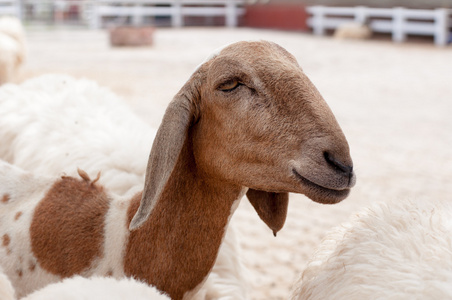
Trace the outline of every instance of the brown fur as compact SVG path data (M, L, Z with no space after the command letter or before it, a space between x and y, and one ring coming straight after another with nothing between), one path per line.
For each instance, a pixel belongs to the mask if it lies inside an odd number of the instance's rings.
M287 210L288 192L302 193L316 201L324 203L335 203L345 198L355 181L347 142L333 115L318 92L289 53L277 45L266 42L237 43L226 48L217 56L201 66L179 92L168 107L154 142L149 159L144 191L133 198L129 207L127 225L132 229L125 249L124 268L126 275L148 282L177 300L194 291L204 280L214 264L231 212L234 201L240 197L245 187L250 188L249 198L261 218L276 233L284 224ZM100 255L103 238L103 224L109 201L105 194L85 172L79 171L82 180L66 177L56 182L35 209L30 231L32 250L40 265L49 272L64 277L72 276L85 270Z
M240 187L234 186L229 186L217 181L199 180L189 144L185 144L179 157L176 167L150 217L144 225L131 233L125 256L125 271L127 276L132 276L150 283L170 295L172 299L182 299L185 293L197 287L207 275L214 264L233 203L240 191ZM128 214L130 221L137 211L141 197L140 193L133 198Z
M191 292L205 279L214 263L230 214L233 201L238 198L243 187L249 187L252 191L249 196L260 217L275 233L283 226L287 210L288 192L304 193L313 200L324 203L335 203L345 198L353 184L348 144L332 113L318 92L289 53L277 45L267 42L237 43L226 48L217 56L201 66L173 99L166 112L154 142L149 159L143 195L134 197L128 213L131 231L124 262L126 274L151 283L175 299L182 299L187 292ZM347 173L336 166L348 166Z
M2 243L3 247L7 248L9 245L11 240L8 234L4 234L2 238Z
M1 200L2 203L8 203L10 199L10 195L8 194L4 194Z
M21 212L17 212L14 218L15 222L16 221L21 217L23 213Z
M64 177L55 183L36 207L31 224L30 231L32 250L41 267L51 273L63 277L68 277L78 274L90 266L94 259L101 256L102 251L104 220L109 204L109 200L102 189L85 180L80 180L70 177Z

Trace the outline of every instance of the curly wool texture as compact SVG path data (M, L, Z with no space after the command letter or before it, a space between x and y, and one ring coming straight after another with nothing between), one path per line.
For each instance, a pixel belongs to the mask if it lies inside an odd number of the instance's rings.
M429 202L415 201L403 201L377 204L356 215L350 222L331 231L325 239L310 262L296 286L292 299L316 300L320 299L452 299L452 222L450 218L452 214L452 206L450 202L435 199Z

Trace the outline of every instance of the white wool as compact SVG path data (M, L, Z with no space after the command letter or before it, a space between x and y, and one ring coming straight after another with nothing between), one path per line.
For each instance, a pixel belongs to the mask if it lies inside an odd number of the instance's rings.
M0 19L0 32L1 32L13 38L20 43L24 42L25 33L22 25L20 20L18 18L10 16L1 16Z
M147 161L156 131L134 114L131 109L110 91L89 80L77 79L63 75L45 75L18 85L9 84L0 88L0 158L34 173L52 176L64 174L75 176L77 168L84 170L94 179L101 170L100 184L113 193L130 196L143 188ZM234 299L246 299L246 281L243 275L243 267L240 261L239 245L231 224L222 246L219 251L217 261L205 284L198 293L203 294L214 294L219 295L217 299L226 299L232 295ZM106 235L113 236L119 232L116 228L118 222L107 222ZM109 241L108 247L120 244L125 237L121 234L117 239ZM114 221L116 211L112 210L107 217ZM116 254L104 261L117 260ZM121 275L121 270L113 270L115 276ZM107 266L99 265L99 271ZM119 216L121 208L117 208Z
M49 285L44 288L29 295L21 300L97 300L101 299L116 300L169 300L170 298L162 294L153 287L133 279L126 278L119 280L107 277L98 277L86 278L77 276L60 282Z
M436 199L429 201L403 201L388 203L380 203L356 215L352 221L331 231L322 243L297 284L292 299L333 299L337 300L348 299L452 299L452 203Z
M0 89L0 146L0 157L18 166L40 174L51 175L65 174L75 176L77 168L83 169L93 178L101 171L100 183L114 193L123 194L139 185L142 189L147 160L156 131L137 117L125 103L108 90L100 87L94 82L62 75L45 75L28 81L21 85L7 85Z
M14 17L4 16L0 18L0 85L12 81L15 77L21 64L22 64L25 59L25 34L22 25L18 19Z
M6 275L5 275L0 266L0 299L3 300L15 300L15 295L13 287L10 281Z
M18 53L20 50L17 42L11 37L0 32L0 85L8 82L12 80L15 75L17 67L20 63Z

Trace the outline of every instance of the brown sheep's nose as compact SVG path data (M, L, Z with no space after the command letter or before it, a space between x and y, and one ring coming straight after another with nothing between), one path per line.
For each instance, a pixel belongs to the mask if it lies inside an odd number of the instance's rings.
M349 185L352 185L354 180L353 166L346 163L344 163L335 158L334 156L327 152L324 152L324 157L329 166L330 166L334 169L339 173L349 178Z

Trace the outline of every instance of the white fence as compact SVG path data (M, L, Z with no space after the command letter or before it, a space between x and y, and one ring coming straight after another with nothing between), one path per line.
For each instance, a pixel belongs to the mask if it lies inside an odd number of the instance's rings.
M446 45L450 35L451 19L452 11L448 9L423 10L399 8L386 9L363 7L337 7L311 6L306 9L313 16L308 19L308 25L313 28L314 35L324 35L327 29L335 29L341 24L352 21L368 25L373 32L391 33L393 41L400 42L405 40L408 35L422 35L433 36L436 45Z
M223 17L225 21L225 26L234 27L238 25L238 20L245 12L244 4L245 0L0 0L0 15L14 15L20 17L25 21L46 20L47 23L64 23L68 18L73 22L93 28L98 28L105 27L106 22L111 21L112 23L121 25L125 22L129 22L133 25L143 25L145 20L162 18L170 20L170 25L177 27L184 26L185 17L205 17L210 18L219 17Z
M93 28L98 28L102 27L104 17L131 17L133 25L140 25L144 17L171 17L171 26L179 27L184 25L184 16L202 16L206 17L225 16L225 25L229 27L234 27L238 25L238 20L239 16L244 14L243 0L97 0L93 10L93 16L91 26Z
M20 17L21 15L21 7L19 2L15 0L0 0L0 15L10 15Z

